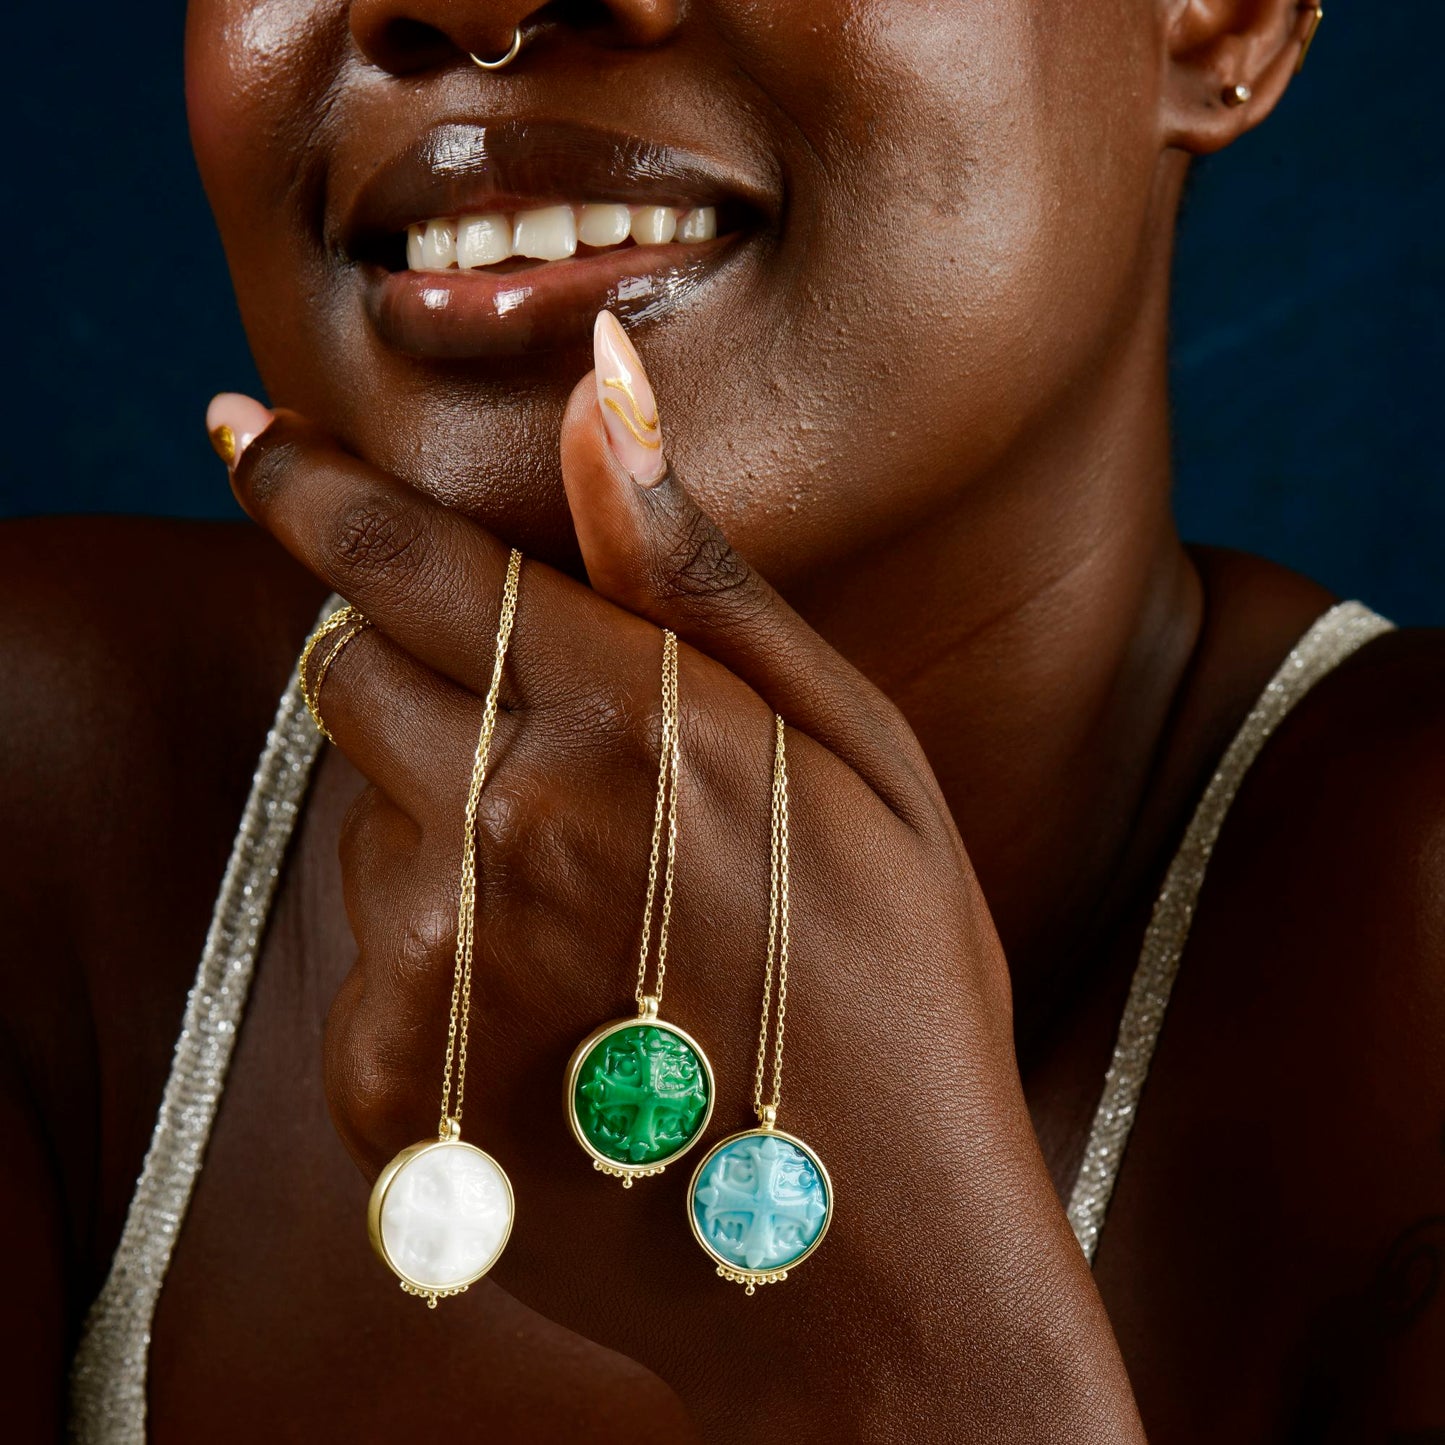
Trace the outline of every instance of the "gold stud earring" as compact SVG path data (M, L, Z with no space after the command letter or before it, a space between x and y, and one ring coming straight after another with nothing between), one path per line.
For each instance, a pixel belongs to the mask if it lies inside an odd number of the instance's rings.
M1252 97L1252 88L1243 83L1226 88L1223 93L1223 97L1226 104L1230 106L1240 106L1248 102Z

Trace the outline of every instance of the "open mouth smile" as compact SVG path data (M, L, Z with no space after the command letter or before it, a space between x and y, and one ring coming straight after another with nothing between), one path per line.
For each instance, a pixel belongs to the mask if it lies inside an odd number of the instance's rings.
M367 316L385 343L414 356L457 359L501 356L585 343L595 312L604 307L637 318L680 305L722 271L726 259L757 232L773 203L769 188L668 148L569 125L502 123L494 126L444 125L370 176L345 222L341 249L361 270Z

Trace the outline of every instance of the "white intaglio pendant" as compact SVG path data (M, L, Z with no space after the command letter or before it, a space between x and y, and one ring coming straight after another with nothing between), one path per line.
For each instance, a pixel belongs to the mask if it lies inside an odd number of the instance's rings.
M460 1294L492 1268L508 1241L514 1218L514 1197L508 1176L488 1153L461 1141L458 1123L448 1118L446 1137L422 1142L401 1151L380 1174L372 1191L368 1213L368 1230L372 1245L383 1262L397 1275L405 1292L424 1298L432 1309L438 1299Z

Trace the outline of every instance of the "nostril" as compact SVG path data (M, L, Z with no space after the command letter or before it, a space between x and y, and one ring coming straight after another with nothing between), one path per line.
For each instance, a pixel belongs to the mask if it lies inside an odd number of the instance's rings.
M436 27L425 22L403 17L387 22L382 42L389 48L397 50L427 50L451 46L444 33Z
M359 48L371 63L397 74L432 68L445 63L457 56L457 47L442 30L428 23L404 16L394 16L365 27L353 25L353 32Z

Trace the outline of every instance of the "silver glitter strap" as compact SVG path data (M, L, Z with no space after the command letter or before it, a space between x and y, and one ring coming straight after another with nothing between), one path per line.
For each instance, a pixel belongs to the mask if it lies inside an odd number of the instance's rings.
M1273 732L1296 705L1322 679L1368 641L1393 628L1390 623L1359 603L1344 603L1324 614L1289 654L1238 731L1205 790L1169 868L1148 925L1079 1174L1067 1207L1067 1217L1087 1258L1092 1263L1189 933L1211 853L1243 778Z
M88 1315L70 1373L69 1437L87 1445L145 1445L148 1350L156 1305L207 1146L284 857L298 817L320 744L293 670L262 753L217 900L195 981L190 991L157 1121L108 1277ZM341 603L333 596L322 610L323 617Z

